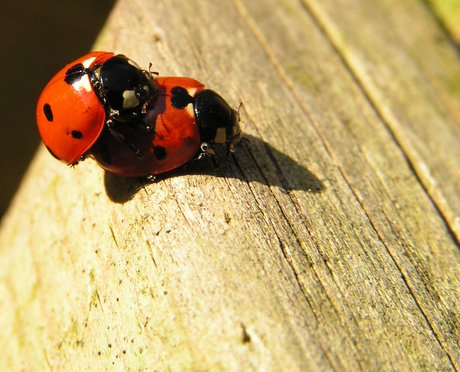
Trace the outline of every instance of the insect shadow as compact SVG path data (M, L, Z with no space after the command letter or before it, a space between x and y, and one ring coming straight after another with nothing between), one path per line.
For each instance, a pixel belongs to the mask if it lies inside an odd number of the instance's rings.
M224 149L216 147L215 149L217 158L220 163L218 170L209 157L202 160L193 160L174 170L157 175L153 182L144 178L126 178L105 172L104 182L108 197L115 203L124 203L132 199L137 192L147 185L154 184L165 179L187 175L201 175L205 174L219 177L236 178L246 182L256 182L270 186L276 186L281 187L288 191L295 190L317 193L325 189L323 182L306 168L287 155L279 151L269 144L255 137L248 135L244 135L245 139L235 145L235 152L227 159Z

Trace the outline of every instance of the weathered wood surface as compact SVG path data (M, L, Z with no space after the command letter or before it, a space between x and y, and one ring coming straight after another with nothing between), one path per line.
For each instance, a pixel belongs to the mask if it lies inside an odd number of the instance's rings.
M446 30L457 45L460 45L460 8L459 3L455 0L427 0L427 4L431 7L432 11L435 13L441 24Z
M162 75L185 75L197 78L237 105L243 101L242 125L252 143L237 145L237 152L216 171L208 161L193 163L148 185L104 174L91 159L70 170L57 162L41 148L0 228L0 370L298 371L459 370L460 218L460 62L458 54L423 1L332 0L174 1L120 0L96 44L96 48L124 53L146 67L150 61Z

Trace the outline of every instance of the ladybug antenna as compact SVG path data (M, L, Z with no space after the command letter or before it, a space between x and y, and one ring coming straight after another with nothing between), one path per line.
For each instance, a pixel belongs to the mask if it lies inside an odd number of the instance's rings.
M151 70L153 65L151 61L149 64L149 72L153 79L157 78L159 76L159 72L153 71Z

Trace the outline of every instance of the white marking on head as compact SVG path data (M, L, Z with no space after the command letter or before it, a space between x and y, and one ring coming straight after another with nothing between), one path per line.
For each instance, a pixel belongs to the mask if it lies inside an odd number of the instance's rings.
M123 92L123 108L126 109L135 107L139 105L139 101L134 90L127 90Z
M88 75L87 74L83 74L80 79L76 81L73 83L73 87L78 90L81 89L82 89L89 93L92 91L92 88L90 80Z
M226 141L226 129L223 127L219 127L218 129L217 127L216 134L214 139L214 143L221 144L225 143Z
M189 103L185 108L185 109L188 113L190 116L194 118L195 117L195 113L193 103Z
M96 58L97 57L91 57L89 58L82 62L82 63L85 68L89 68L93 62Z

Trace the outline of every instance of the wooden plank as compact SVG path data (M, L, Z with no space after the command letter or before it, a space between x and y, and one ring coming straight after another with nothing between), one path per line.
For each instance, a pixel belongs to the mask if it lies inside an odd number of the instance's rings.
M334 370L460 370L459 329L460 254L458 249L459 167L458 97L451 84L460 71L459 59L423 3L415 1L321 1L267 0L220 2L122 0L118 4L96 44L97 49L119 51L165 75L194 76L235 104L243 101L242 125L252 144L239 144L236 153L216 171L208 161L196 162L149 185L108 175L90 160L68 170L40 149L2 225L0 235L0 346L7 357L0 361L0 370L56 369L277 371Z
M460 44L460 9L459 5L456 0L428 0L427 3L431 8L432 10L437 16L439 20L446 30L457 44Z
M460 77L458 54L427 8L417 0L401 3L397 1L385 1L369 6L363 1L356 4L358 11L346 12L348 5L340 1L317 4L306 0L319 23L344 60L403 151L418 178L456 236L460 241L460 200L458 191L460 172L460 147L457 142L460 135L460 96L458 88ZM418 21L410 22L402 14L410 14ZM353 25L360 24L359 30Z

